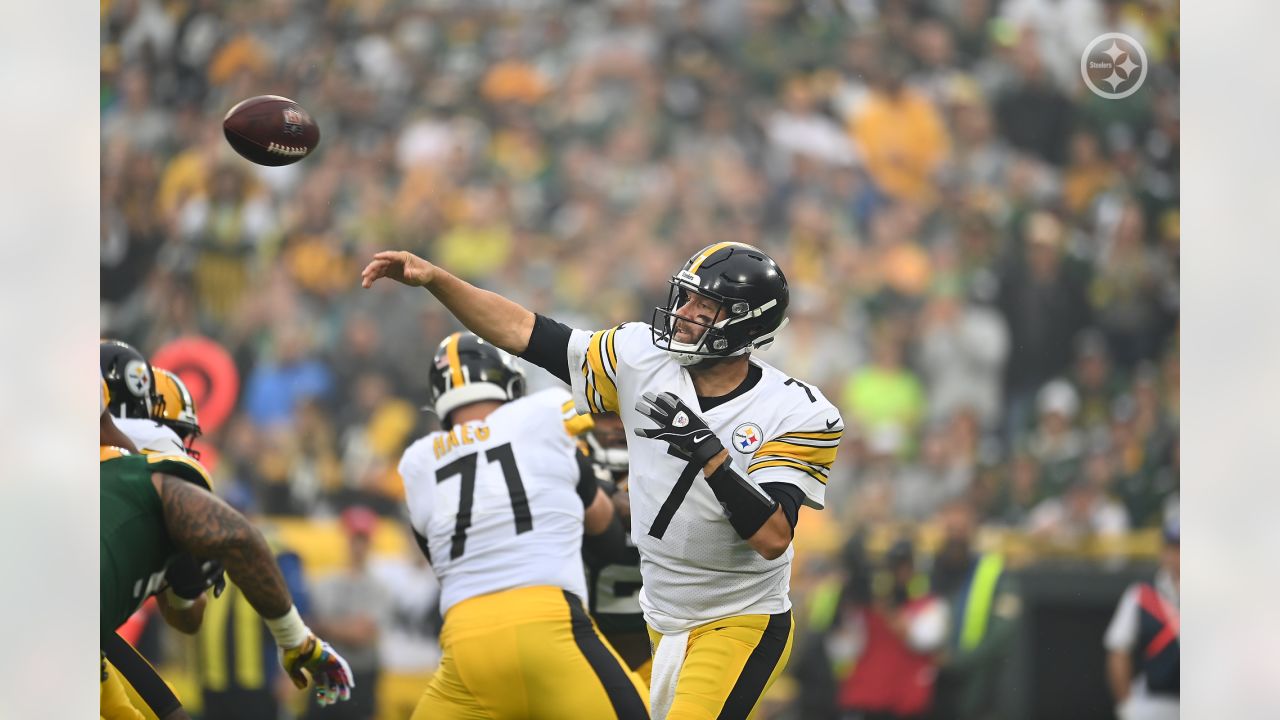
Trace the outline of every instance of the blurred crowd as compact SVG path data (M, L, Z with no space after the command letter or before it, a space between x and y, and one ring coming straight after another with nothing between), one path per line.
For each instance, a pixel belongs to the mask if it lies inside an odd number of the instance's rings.
M357 271L378 248L407 248L541 311L587 328L649 317L675 267L697 248L726 238L756 244L777 256L792 285L791 326L764 359L820 386L841 405L851 430L829 490L834 510L865 519L925 519L956 494L972 497L987 521L1065 535L1157 525L1178 485L1178 10L1170 0L956 0L517 2L362 0L109 0L102 2L102 328L150 351L181 335L203 334L227 346L244 378L237 414L209 441L220 449L222 481L248 489L265 512L311 514L352 496L384 509L395 506L397 454L425 424L425 358L453 324L424 294L358 288ZM295 98L317 118L323 138L315 155L289 168L258 168L235 156L220 135L220 118L238 100L266 92ZM1078 54L1091 37L1117 29L1139 39L1151 64L1144 87L1123 103L1094 97L1078 78Z
M723 239L757 244L776 257L791 282L791 324L763 359L818 386L841 407L849 429L828 488L828 514L847 529L888 521L924 522L961 499L983 524L1008 527L1058 543L1161 526L1176 509L1179 480L1179 228L1178 5L1176 0L485 0L102 0L101 300L103 332L151 352L180 336L206 335L230 351L242 379L235 414L204 441L218 450L218 486L258 513L331 517L356 503L395 516L401 493L395 467L402 449L435 421L424 411L428 358L454 323L427 295L389 286L361 291L357 272L377 249L404 248L574 326L590 328L649 318L671 275L696 249ZM294 98L322 129L319 150L294 166L262 169L233 154L219 124L234 103L265 92ZM1080 80L1080 53L1094 36L1117 30L1138 39L1150 64L1144 86L1122 102L1095 97ZM553 381L535 369L534 387Z

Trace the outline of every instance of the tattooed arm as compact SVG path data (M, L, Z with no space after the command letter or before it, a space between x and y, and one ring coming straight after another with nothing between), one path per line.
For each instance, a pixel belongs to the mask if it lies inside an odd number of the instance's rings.
M231 580L240 588L248 602L262 617L270 619L284 616L292 607L292 599L272 553L261 534L245 517L208 491L173 476L155 473L152 478L162 503L165 523L171 537L181 549L197 557L220 560Z
M196 557L219 561L253 608L261 616L280 648L281 663L296 687L302 689L314 684L318 701L322 706L349 700L354 681L349 665L328 643L315 636L302 620L293 602L282 574L263 536L245 517L208 491L175 477L161 473L152 473L152 480L162 503L165 524L170 536L181 549Z
M200 630L207 601L203 594L194 600L192 605L184 608L175 607L170 600L166 591L156 594L157 607L166 623L171 627L185 634L192 635Z

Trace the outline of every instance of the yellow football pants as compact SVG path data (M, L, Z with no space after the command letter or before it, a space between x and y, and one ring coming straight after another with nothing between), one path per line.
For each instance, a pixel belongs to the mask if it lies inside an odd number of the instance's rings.
M100 716L106 720L125 719L158 720L183 707L172 690L155 669L139 652L114 632L100 644L104 667L100 691Z
M514 718L561 720L568 718L648 718L647 689L602 637L577 597L558 587L542 586L514 589L471 598L451 607L446 616L441 634L442 662L414 711L413 720L497 719Z
M794 633L791 611L772 615L746 615L727 618L700 626L690 631L687 646L676 684L676 692L666 720L745 720L755 709L761 698L785 668L791 652ZM655 652L663 636L650 628L649 633Z
M145 717L130 701L118 671L104 656L101 660L100 699L100 720L145 720Z
M640 678L645 686L647 687L651 679L652 669L652 657L651 657L638 667L634 671Z
M377 720L405 720L411 717L424 690L429 684L434 673L433 671L414 673L396 672L384 670L378 674L377 703Z

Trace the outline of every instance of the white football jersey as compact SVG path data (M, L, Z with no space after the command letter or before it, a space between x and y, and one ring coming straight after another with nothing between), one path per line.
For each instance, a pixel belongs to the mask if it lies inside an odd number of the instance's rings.
M806 505L822 509L826 483L843 431L842 417L818 389L794 379L753 356L749 361L761 369L763 378L748 391L708 411L701 411L690 373L665 351L653 345L650 325L630 322L609 330L592 333L575 329L569 342L568 357L575 401L580 412L616 411L627 429L633 540L640 552L643 587L638 596L648 625L663 633L681 632L717 619L747 614L775 614L791 608L788 596L792 548L774 560L766 560L735 532L699 468L670 454L667 442L634 436L635 428L655 426L634 408L643 392L672 392L696 410L724 445L735 468L758 483L786 483L802 490Z
M181 439L174 430L154 420L139 418L113 418L114 423L120 431L132 441L139 451L149 453L187 455L187 450Z
M581 556L584 509L576 490L580 474L575 443L564 428L562 407L567 397L563 390L546 390L502 405L483 420L456 425L448 432L438 431L416 441L404 453L400 465L412 527L427 541L432 566L442 585L440 613L467 598L512 588L546 585L564 588L587 602Z

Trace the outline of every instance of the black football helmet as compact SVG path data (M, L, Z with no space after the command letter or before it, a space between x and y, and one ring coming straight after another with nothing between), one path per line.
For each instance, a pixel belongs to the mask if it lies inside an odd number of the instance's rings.
M510 401L523 396L525 392L525 375L512 356L469 331L449 335L439 346L430 370L430 381L433 405L437 414L446 428L450 427L449 413L463 405L486 400Z
M740 355L768 346L785 324L789 298L787 281L775 261L762 250L742 243L722 242L708 246L691 257L670 281L671 287L667 307L655 308L652 324L653 344L671 353L679 364L691 366L710 358L719 358ZM692 292L718 303L718 310L711 322L678 317L676 312L689 301ZM676 320L705 328L696 342L688 343L676 341Z
M151 418L156 403L154 370L147 359L133 346L118 340L101 340L100 345L100 363L102 376L106 383L108 392L108 413L119 418Z

